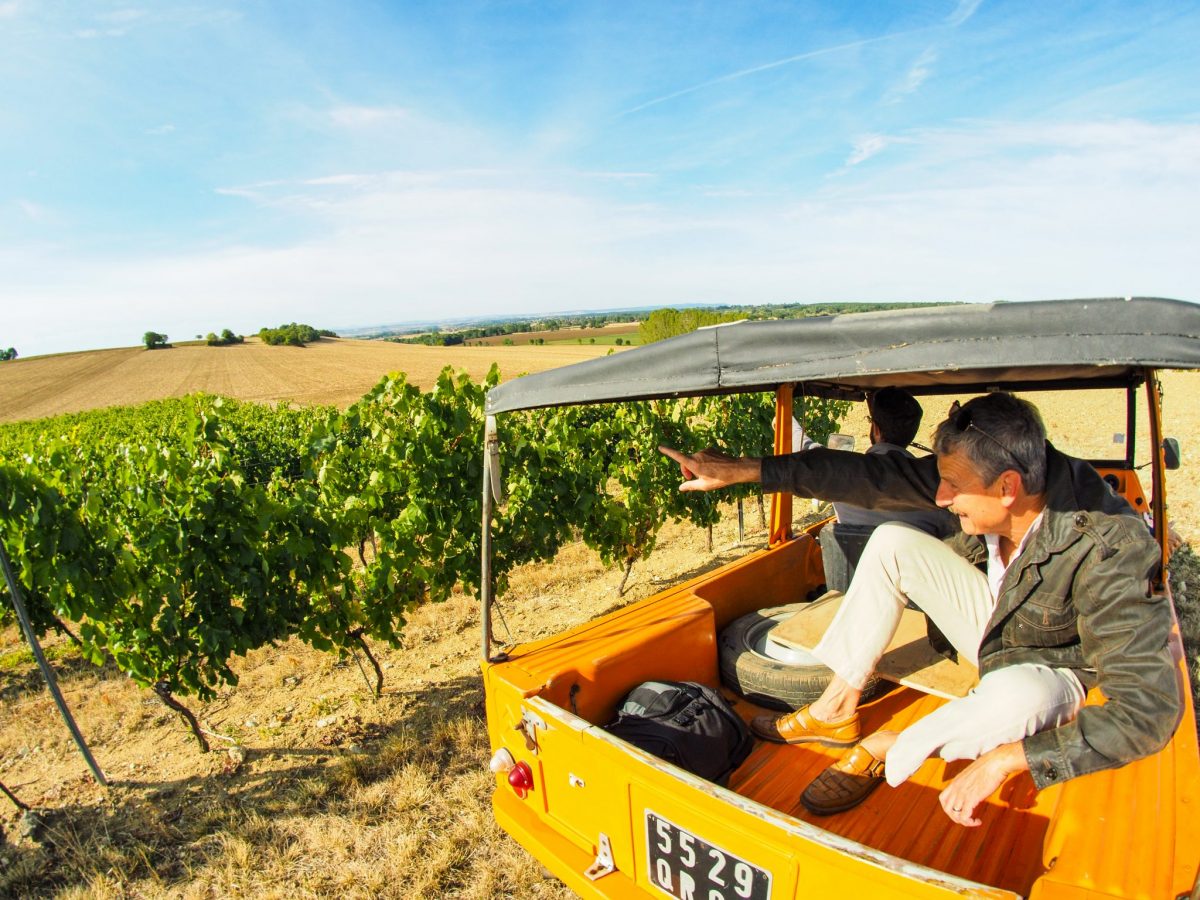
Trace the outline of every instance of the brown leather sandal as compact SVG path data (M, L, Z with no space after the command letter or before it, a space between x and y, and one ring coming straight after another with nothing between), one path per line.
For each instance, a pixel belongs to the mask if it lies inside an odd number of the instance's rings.
M806 788L801 797L801 803L809 811L817 815L831 815L849 810L863 802L872 791L884 781L885 762L874 757L859 743L842 760L829 766Z
M861 737L859 718L857 712L847 718L833 722L825 722L818 720L809 712L810 706L806 706L794 712L783 716L756 716L751 722L751 730L760 738L774 742L792 744L814 742L830 746L853 746Z

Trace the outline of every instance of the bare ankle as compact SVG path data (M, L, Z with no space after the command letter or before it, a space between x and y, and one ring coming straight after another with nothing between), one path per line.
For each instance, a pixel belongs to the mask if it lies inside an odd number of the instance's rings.
M850 717L855 713L857 705L857 697L848 701L840 698L834 699L827 699L823 697L812 703L809 709L810 714L820 722L831 722L840 721Z
M877 759L884 760L887 754L898 738L899 733L895 731L879 731L870 735L861 741L861 745Z

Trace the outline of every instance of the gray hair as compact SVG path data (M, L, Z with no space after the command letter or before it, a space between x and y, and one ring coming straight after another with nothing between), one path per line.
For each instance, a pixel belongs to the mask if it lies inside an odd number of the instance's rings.
M937 427L933 442L934 451L940 455L961 450L977 469L986 484L993 484L1003 471L1014 470L1020 473L1025 491L1030 494L1042 494L1046 485L1046 432L1040 413L1032 403L1004 392L994 392L972 399L960 407L956 403L947 418Z

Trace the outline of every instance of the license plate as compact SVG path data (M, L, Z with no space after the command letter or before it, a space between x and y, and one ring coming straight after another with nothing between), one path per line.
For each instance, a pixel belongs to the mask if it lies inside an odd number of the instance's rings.
M669 896L683 900L768 900L771 892L771 877L770 873L700 838L648 809L645 812L648 854L647 870L650 882Z

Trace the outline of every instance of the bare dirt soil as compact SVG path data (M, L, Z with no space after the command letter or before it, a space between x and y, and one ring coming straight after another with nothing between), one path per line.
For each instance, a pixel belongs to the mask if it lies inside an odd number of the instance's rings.
M380 341L325 339L303 347L269 346L251 337L243 344L218 347L189 343L152 352L140 347L72 353L21 359L0 364L0 422L30 419L203 392L252 401L349 406L389 372L404 371L411 382L424 388L431 387L442 368L448 365L481 379L495 361L505 379L604 355L609 348L587 345L437 348Z

